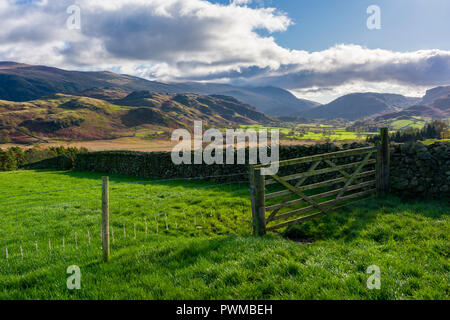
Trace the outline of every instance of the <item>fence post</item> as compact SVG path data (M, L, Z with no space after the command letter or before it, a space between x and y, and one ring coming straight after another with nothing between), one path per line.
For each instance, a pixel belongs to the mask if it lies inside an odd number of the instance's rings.
M250 177L251 191L252 207L253 225L253 229L254 235L258 236L262 236L266 234L266 229L265 196L265 177L261 173L261 169L255 169L252 165L250 168Z
M377 190L379 195L386 195L389 190L390 168L390 154L389 133L388 128L380 128L380 136L381 138L379 148L377 155L376 179L377 181Z
M110 245L109 222L109 177L102 177L102 238L103 258L105 262L108 262L110 258Z

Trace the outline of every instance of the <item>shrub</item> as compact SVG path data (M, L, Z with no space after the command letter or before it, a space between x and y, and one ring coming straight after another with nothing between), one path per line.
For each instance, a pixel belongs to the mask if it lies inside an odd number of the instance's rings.
M14 155L14 153L7 150L0 149L0 171L9 171L16 170L18 167L17 161Z
M75 159L78 154L87 152L87 148L75 148L71 147L67 148L63 147L55 147L43 148L36 146L26 150L24 150L18 147L13 147L6 150L0 149L0 171L8 171L17 170L18 168L35 169L54 169L67 170L72 169Z

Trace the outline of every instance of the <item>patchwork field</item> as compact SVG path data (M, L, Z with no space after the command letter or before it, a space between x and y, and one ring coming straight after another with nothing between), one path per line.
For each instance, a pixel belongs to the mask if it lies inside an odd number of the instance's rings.
M368 136L376 135L378 133L364 132L348 132L345 128L322 124L298 124L288 127L273 127L261 125L242 125L241 128L246 129L250 129L261 130L265 129L269 131L272 130L280 130L280 141L294 141L315 143L322 142L344 142L365 141Z
M422 129L425 125L428 119L423 118L419 117L411 117L410 119L396 120L393 121L389 123L389 127L393 130L402 130L410 128L415 129Z
M319 123L302 123L304 124L285 122L280 122L275 125L265 125L255 124L237 126L244 130L252 129L259 130L279 130L280 134L280 145L308 145L312 144L330 142L338 144L367 141L365 140L369 137L377 136L378 132L363 132L368 129L360 129L354 130L345 127L351 123L339 123L335 124ZM46 142L37 142L31 145L39 145L47 147L51 146L84 147L91 151L120 150L128 150L150 152L171 151L177 142L170 140L172 129L161 127L141 127L139 128L130 128L126 135L121 137L107 139L73 140L68 141L63 139L55 138L47 138ZM395 120L385 125L390 127L393 133L407 129L420 129L425 125L426 119L419 117L414 117L408 120ZM0 148L6 148L18 146L27 148L25 144L9 143L0 144ZM223 132L230 127L220 125L216 128L220 128Z
M100 174L77 172L31 171L0 172L0 250L0 299L449 299L449 204L441 202L405 202L395 197L379 200L368 200L361 204L283 231L284 237L274 233L262 238L251 237L251 214L248 187L245 183L225 184L196 181L145 181L130 177L112 176L110 190L112 233L112 260L106 264L101 261L100 219L101 207ZM82 273L82 290L69 291L66 287L66 268L71 265L79 265ZM367 289L367 267L377 265L381 270L381 290Z

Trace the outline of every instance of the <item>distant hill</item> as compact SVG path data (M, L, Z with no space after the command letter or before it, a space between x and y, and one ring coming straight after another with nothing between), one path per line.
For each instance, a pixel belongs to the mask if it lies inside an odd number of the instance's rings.
M445 87L439 87L429 90L418 105L413 106L398 112L386 114L376 119L382 120L403 119L407 119L411 117L419 117L428 118L436 120L444 119L450 117L450 85Z
M256 107L261 111L272 116L291 116L296 115L300 112L306 110L319 106L321 104L311 101L297 98L287 90L274 87L237 87L228 85L212 84L199 84L178 84L178 86L182 92L198 92L204 94L217 94L230 96Z
M450 87L439 87L427 91L427 93L421 101L417 104L408 108L398 111L384 114L377 117L363 120L358 122L356 126L360 128L372 128L386 126L393 130L416 129L420 129L424 127L426 123L432 120L450 120Z
M420 101L420 98L412 98L394 94L366 93L353 93L341 97L329 103L300 113L300 116L312 119L331 119L342 118L351 121L398 111L414 105Z
M317 103L306 100L297 99L294 95L283 89L272 87L242 87L223 84L190 82L184 83L164 83L145 80L137 77L116 74L111 72L91 72L69 71L43 66L28 65L11 62L0 62L0 99L19 102L28 101L58 93L69 94L78 94L95 89L98 97L107 98L101 93L102 89L110 91L120 90L128 94L134 91L149 91L157 93L173 94L178 93L191 93L205 95L228 95L255 107L260 111L273 115L295 115L299 112L317 106Z
M165 94L155 93L148 91L134 92L122 99L111 101L116 105L155 109L164 114L173 118L182 123L192 124L193 120L203 120L210 124L238 124L261 123L269 122L274 120L249 105L244 104L238 100L230 96L212 95L182 94L173 94L169 95Z
M437 109L433 107L424 105L418 105L411 107L402 111L393 113L386 114L376 118L375 121L380 120L385 120L400 119L404 120L413 117L419 117L433 119L437 120L446 118L450 116L449 112L444 110Z
M425 105L431 104L437 100L447 99L450 98L450 86L440 86L442 87L438 87L428 90L422 100L420 104Z
M76 94L94 88L114 88L124 90L130 92L140 90L150 90L163 93L176 93L177 91L169 85L161 83L149 81L135 77L124 75L120 75L110 72L90 72L70 71L44 66L36 66L19 64L8 62L3 62L0 68L0 99L5 100L20 102L33 100L41 97L59 93L66 94Z
M0 136L9 138L12 142L23 143L42 141L55 138L66 140L89 140L110 139L134 135L138 128L151 128L166 130L170 128L191 128L194 120L201 120L210 125L229 125L252 124L268 122L273 120L249 105L244 104L234 98L225 96L206 96L191 94L171 94L151 93L146 91L132 93L113 102L89 97L59 94L27 102L13 102L0 100Z

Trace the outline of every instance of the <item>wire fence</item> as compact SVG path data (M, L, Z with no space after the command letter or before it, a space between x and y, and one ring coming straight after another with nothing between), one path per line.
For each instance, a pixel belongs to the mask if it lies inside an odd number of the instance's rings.
M133 181L125 179L113 180L110 184L110 241L112 251L133 244L141 244L164 236L185 237L206 236L250 232L252 221L248 181L243 179L237 182L215 183L206 179L225 178L231 176L211 176L209 177ZM52 259L87 254L96 254L101 258L102 242L102 212L101 183L87 186L55 190L45 190L0 197L0 213L2 217L0 224L0 268L30 260L40 263L51 263Z

